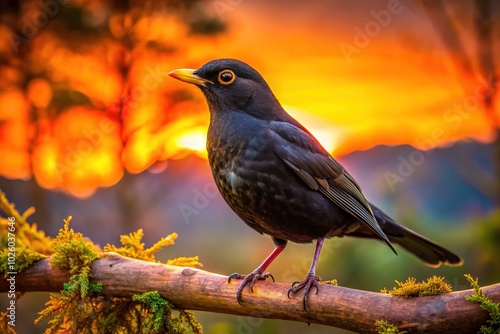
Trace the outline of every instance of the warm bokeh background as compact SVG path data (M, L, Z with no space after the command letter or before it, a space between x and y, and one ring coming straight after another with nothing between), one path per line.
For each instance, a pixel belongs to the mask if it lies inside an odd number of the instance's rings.
M445 275L455 289L465 288L464 272L479 276L483 284L499 281L500 214L496 210L500 201L500 146L498 89L500 42L500 3L493 1L399 1L395 0L319 1L210 0L170 1L67 1L2 1L0 16L0 187L21 211L33 205L38 209L33 219L52 236L62 224L62 219L71 214L73 227L99 243L117 242L119 235L143 227L147 243L176 230L180 235L177 244L164 257L199 255L207 270L225 274L251 271L272 249L271 241L250 230L229 210L215 190L206 159L205 138L209 118L205 102L198 89L171 79L165 74L178 67L197 67L214 58L231 57L246 61L260 71L286 109L310 129L326 147L354 174L370 199L384 207L394 218L460 253L466 260L465 267L430 269L405 253L396 258L384 247L374 242L344 239L328 241L317 273L326 278L337 278L342 286L376 290L412 275L421 279L433 274ZM289 324L280 321L248 322L246 318L198 313L207 333L289 333ZM278 280L291 282L306 275L314 246L291 245L271 268ZM41 309L41 301L26 295L18 304L24 311ZM323 327L299 325L301 332L318 333ZM41 333L40 326L24 330Z

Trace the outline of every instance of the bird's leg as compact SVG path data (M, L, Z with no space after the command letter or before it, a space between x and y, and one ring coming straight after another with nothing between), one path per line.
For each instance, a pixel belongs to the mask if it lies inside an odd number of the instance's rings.
M288 290L288 296L290 299L290 293L294 294L300 290L304 289L303 296L303 306L305 311L307 312L306 302L306 298L311 288L314 287L316 290L316 294L318 291L318 281L320 281L320 277L315 275L315 271L317 263L323 243L324 239L319 237L317 240L315 252L311 266L311 267L305 279L301 282L297 281L292 283L292 287Z
M270 255L251 273L247 275L241 275L237 273L231 274L228 279L228 284L234 279L243 279L242 283L239 285L236 296L238 302L241 306L242 296L242 292L245 286L249 284L250 291L253 292L253 286L257 280L264 280L269 277L271 277L274 283L274 277L268 272L264 272L267 268L272 262L284 249L288 241L280 239L273 238L276 247Z

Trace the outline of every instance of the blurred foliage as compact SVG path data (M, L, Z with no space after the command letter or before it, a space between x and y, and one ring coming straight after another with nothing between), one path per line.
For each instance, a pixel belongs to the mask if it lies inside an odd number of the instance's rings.
M471 302L478 303L480 307L489 313L490 319L487 321L488 325L482 325L480 329L480 333L485 334L500 334L500 303L494 303L493 301L486 297L484 293L480 287L478 283L478 278L474 279L470 274L466 274L465 276L468 281L471 285L475 292L471 295L466 297L466 300Z
M226 26L214 9L210 0L168 1L118 1L104 2L93 0L70 2L24 0L2 2L0 6L0 75L3 79L0 86L0 155L11 156L0 167L0 176L12 179L29 179L33 177L41 187L65 192L78 197L89 197L100 187L108 187L119 181L126 171L137 173L143 171L156 162L199 151L178 143L181 136L194 129L205 128L208 120L198 116L205 109L189 95L181 108L177 106L179 93L172 86L165 83L166 73L180 63L204 62L203 53L212 47L210 41L226 30ZM188 121L178 116L178 108L193 115ZM197 40L197 50L189 47L189 38Z
M476 244L474 248L475 254L476 252L475 260L478 261L478 265L484 268L488 268L489 274L493 277L500 279L500 267L498 254L500 254L500 211L496 211L486 217L477 219L475 222L472 222L474 231L480 244ZM484 280L483 276L480 277Z
M417 283L415 278L410 277L404 282L395 281L397 286L390 290L388 290L385 288L380 291L386 294L390 294L394 296L402 296L406 298L420 297L422 296L435 295L452 292L451 286L446 282L444 277L433 276L425 281L419 282Z
M64 225L54 239L48 237L26 221L31 209L21 216L0 191L0 207L8 216L16 218L16 239L16 264L19 272L32 263L51 254L51 266L69 272L71 276L69 282L65 283L61 292L57 294L50 294L50 300L45 304L46 308L40 312L35 324L52 317L44 333L98 333L102 332L125 333L202 333L202 328L191 312L180 309L178 317L173 314L173 305L159 296L157 292L152 292L136 295L132 298L112 298L93 294L102 290L102 283L91 283L90 263L102 256L99 248L81 234L68 227L72 217L64 220ZM143 230L121 237L122 248L107 244L104 251L114 251L123 255L158 263L154 255L164 247L173 245L177 234L173 234L156 242L151 248L145 248L142 242ZM197 257L187 258L169 259L170 263L195 266L201 266ZM7 266L7 256L9 249L5 246L2 250L0 266L3 273L14 270ZM0 329L7 333L13 333L13 329L8 326L7 311L0 314ZM0 233L8 235L10 219L1 218ZM36 249L44 251L45 254L39 253ZM32 244L32 240L38 241Z

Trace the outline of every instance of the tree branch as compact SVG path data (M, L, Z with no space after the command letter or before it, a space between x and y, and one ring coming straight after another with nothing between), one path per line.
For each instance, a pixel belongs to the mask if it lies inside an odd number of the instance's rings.
M243 306L238 305L235 297L238 281L227 284L227 277L196 269L171 266L132 259L120 256L114 253L107 253L105 258L94 261L90 267L94 282L103 282L103 289L101 294L116 297L130 297L135 294L155 290L178 308L239 315L262 318L281 319L320 324L342 328L357 332L375 333L374 322L381 319L389 321L409 333L425 331L427 333L462 333L477 332L480 326L486 322L489 315L476 304L466 301L465 297L473 293L472 289L434 296L407 299L384 294L364 291L324 284L320 284L318 293L310 295L308 301L308 313L303 310L301 295L291 299L287 297L288 284L257 281L252 294L246 287L243 294ZM58 292L69 278L69 273L50 268L50 258L37 262L16 276L15 286L17 292L49 291ZM496 302L500 302L500 283L482 288L487 297ZM0 292L7 292L10 288L5 279L0 284Z

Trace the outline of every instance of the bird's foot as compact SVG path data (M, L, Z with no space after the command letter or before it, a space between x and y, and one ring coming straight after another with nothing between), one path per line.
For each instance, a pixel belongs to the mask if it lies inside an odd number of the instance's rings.
M228 284L234 279L243 279L237 290L236 297L239 304L242 305L242 292L245 286L249 285L250 290L253 294L253 286L257 280L266 280L270 276L274 283L274 277L268 272L263 273L257 269L251 273L247 275L241 275L237 273L231 274L228 278Z
M306 299L312 287L316 289L316 293L318 293L318 282L321 280L319 276L314 275L313 273L309 273L303 281L296 281L292 283L292 287L288 290L288 297L291 298L289 294L296 294L298 291L303 290L303 306L305 312L306 310L307 313Z

